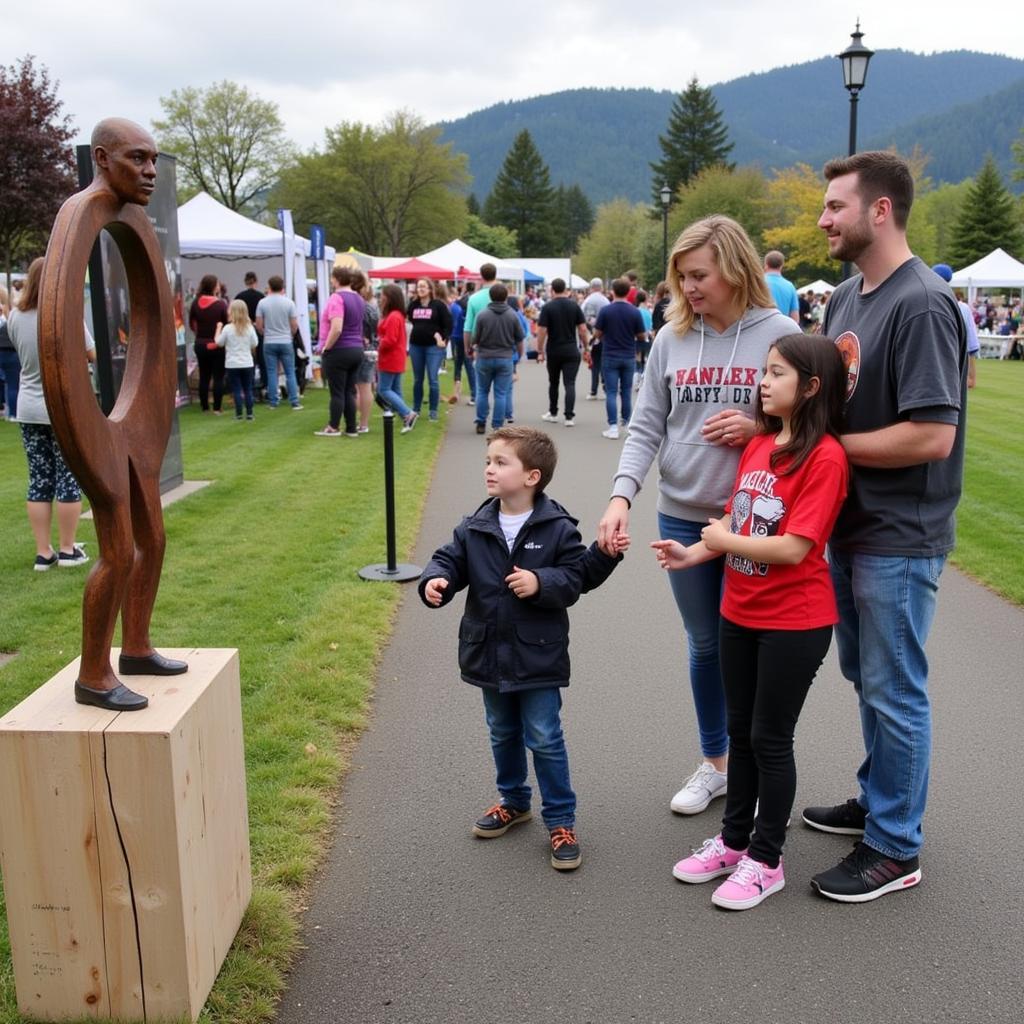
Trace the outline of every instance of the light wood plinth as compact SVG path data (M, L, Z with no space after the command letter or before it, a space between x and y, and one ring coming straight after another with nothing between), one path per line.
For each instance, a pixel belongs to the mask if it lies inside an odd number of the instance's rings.
M230 649L160 650L163 654L188 661L189 673L173 677L132 676L124 682L150 698L150 707L140 712L116 713L74 703L77 659L0 719L0 850L19 1010L37 1019L60 1020L90 1016L138 1021L197 1019L252 895L238 654Z

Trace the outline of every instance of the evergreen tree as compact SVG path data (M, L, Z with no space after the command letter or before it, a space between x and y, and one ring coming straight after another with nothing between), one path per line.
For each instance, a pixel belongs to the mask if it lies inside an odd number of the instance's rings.
M550 182L550 173L534 143L528 130L523 129L517 136L506 157L484 206L483 218L486 223L505 227L516 232L519 244L519 257L549 255L555 242L553 224L555 193Z
M481 213L481 206L475 194L471 192L467 199L467 213L472 216L480 217Z
M662 160L650 164L653 173L652 194L655 208L660 212L661 204L660 192L665 183L671 189L674 201L679 188L686 185L704 168L721 165L731 170L734 166L726 160L734 145L728 139L728 131L710 88L702 88L695 76L684 91L676 97L672 107L666 133L658 138L662 154Z
M990 153L978 175L968 190L954 228L950 257L957 268L969 265L999 247L1018 258L1024 254L1024 234L1015 202L1005 185Z
M554 224L554 252L563 256L570 256L576 251L580 238L588 234L594 224L594 211L590 202L578 184L567 187L560 184L555 192L553 220Z

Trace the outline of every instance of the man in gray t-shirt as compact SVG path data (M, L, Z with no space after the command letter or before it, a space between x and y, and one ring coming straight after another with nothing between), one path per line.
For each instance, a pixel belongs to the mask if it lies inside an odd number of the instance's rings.
M859 795L837 806L806 808L802 820L813 829L864 837L837 867L814 876L811 883L823 896L843 902L865 902L918 884L931 744L931 724L925 644L934 615L939 577L954 540L954 513L962 482L967 362L965 325L949 289L907 247L906 227L913 199L913 180L906 163L892 153L868 152L828 163L824 170L828 185L819 225L827 234L831 257L855 263L860 273L839 286L828 303L823 330L838 343L847 367L847 406L842 442L851 466L849 493L830 540L829 557L840 617L836 634L842 673L856 685L866 755L857 774Z
M278 274L268 279L270 293L257 304L255 324L256 329L264 335L264 356L267 372L267 400L272 409L279 403L278 374L278 363L284 366L288 397L293 409L300 409L298 385L295 373L295 355L292 339L298 328L298 316L295 303L284 294L284 281Z

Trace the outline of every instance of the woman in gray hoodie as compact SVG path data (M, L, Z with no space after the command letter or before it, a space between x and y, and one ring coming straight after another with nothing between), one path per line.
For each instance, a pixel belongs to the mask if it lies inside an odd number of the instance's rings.
M719 518L731 491L741 451L753 435L755 398L767 351L776 338L793 333L793 321L778 312L765 283L761 262L743 227L725 216L711 216L686 227L672 249L667 274L672 299L648 357L647 367L613 483L612 497L599 526L599 544L608 553L614 553L616 536L627 534L631 505L657 455L659 471L658 517L660 537L694 544L710 518ZM670 801L673 812L697 814L726 792L728 741L725 700L720 673L718 639L723 560L719 558L693 568L667 574L687 633L690 675L702 751L702 763Z

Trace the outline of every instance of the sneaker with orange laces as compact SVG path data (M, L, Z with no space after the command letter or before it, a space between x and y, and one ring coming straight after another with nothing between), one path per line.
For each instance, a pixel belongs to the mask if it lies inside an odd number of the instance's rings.
M474 824L472 831L477 836L483 838L493 838L503 835L515 824L530 820L532 816L530 809L520 810L504 804L498 803L489 808Z
M574 870L580 866L581 858L580 846L574 828L557 827L550 830L551 852L551 865L557 870Z

